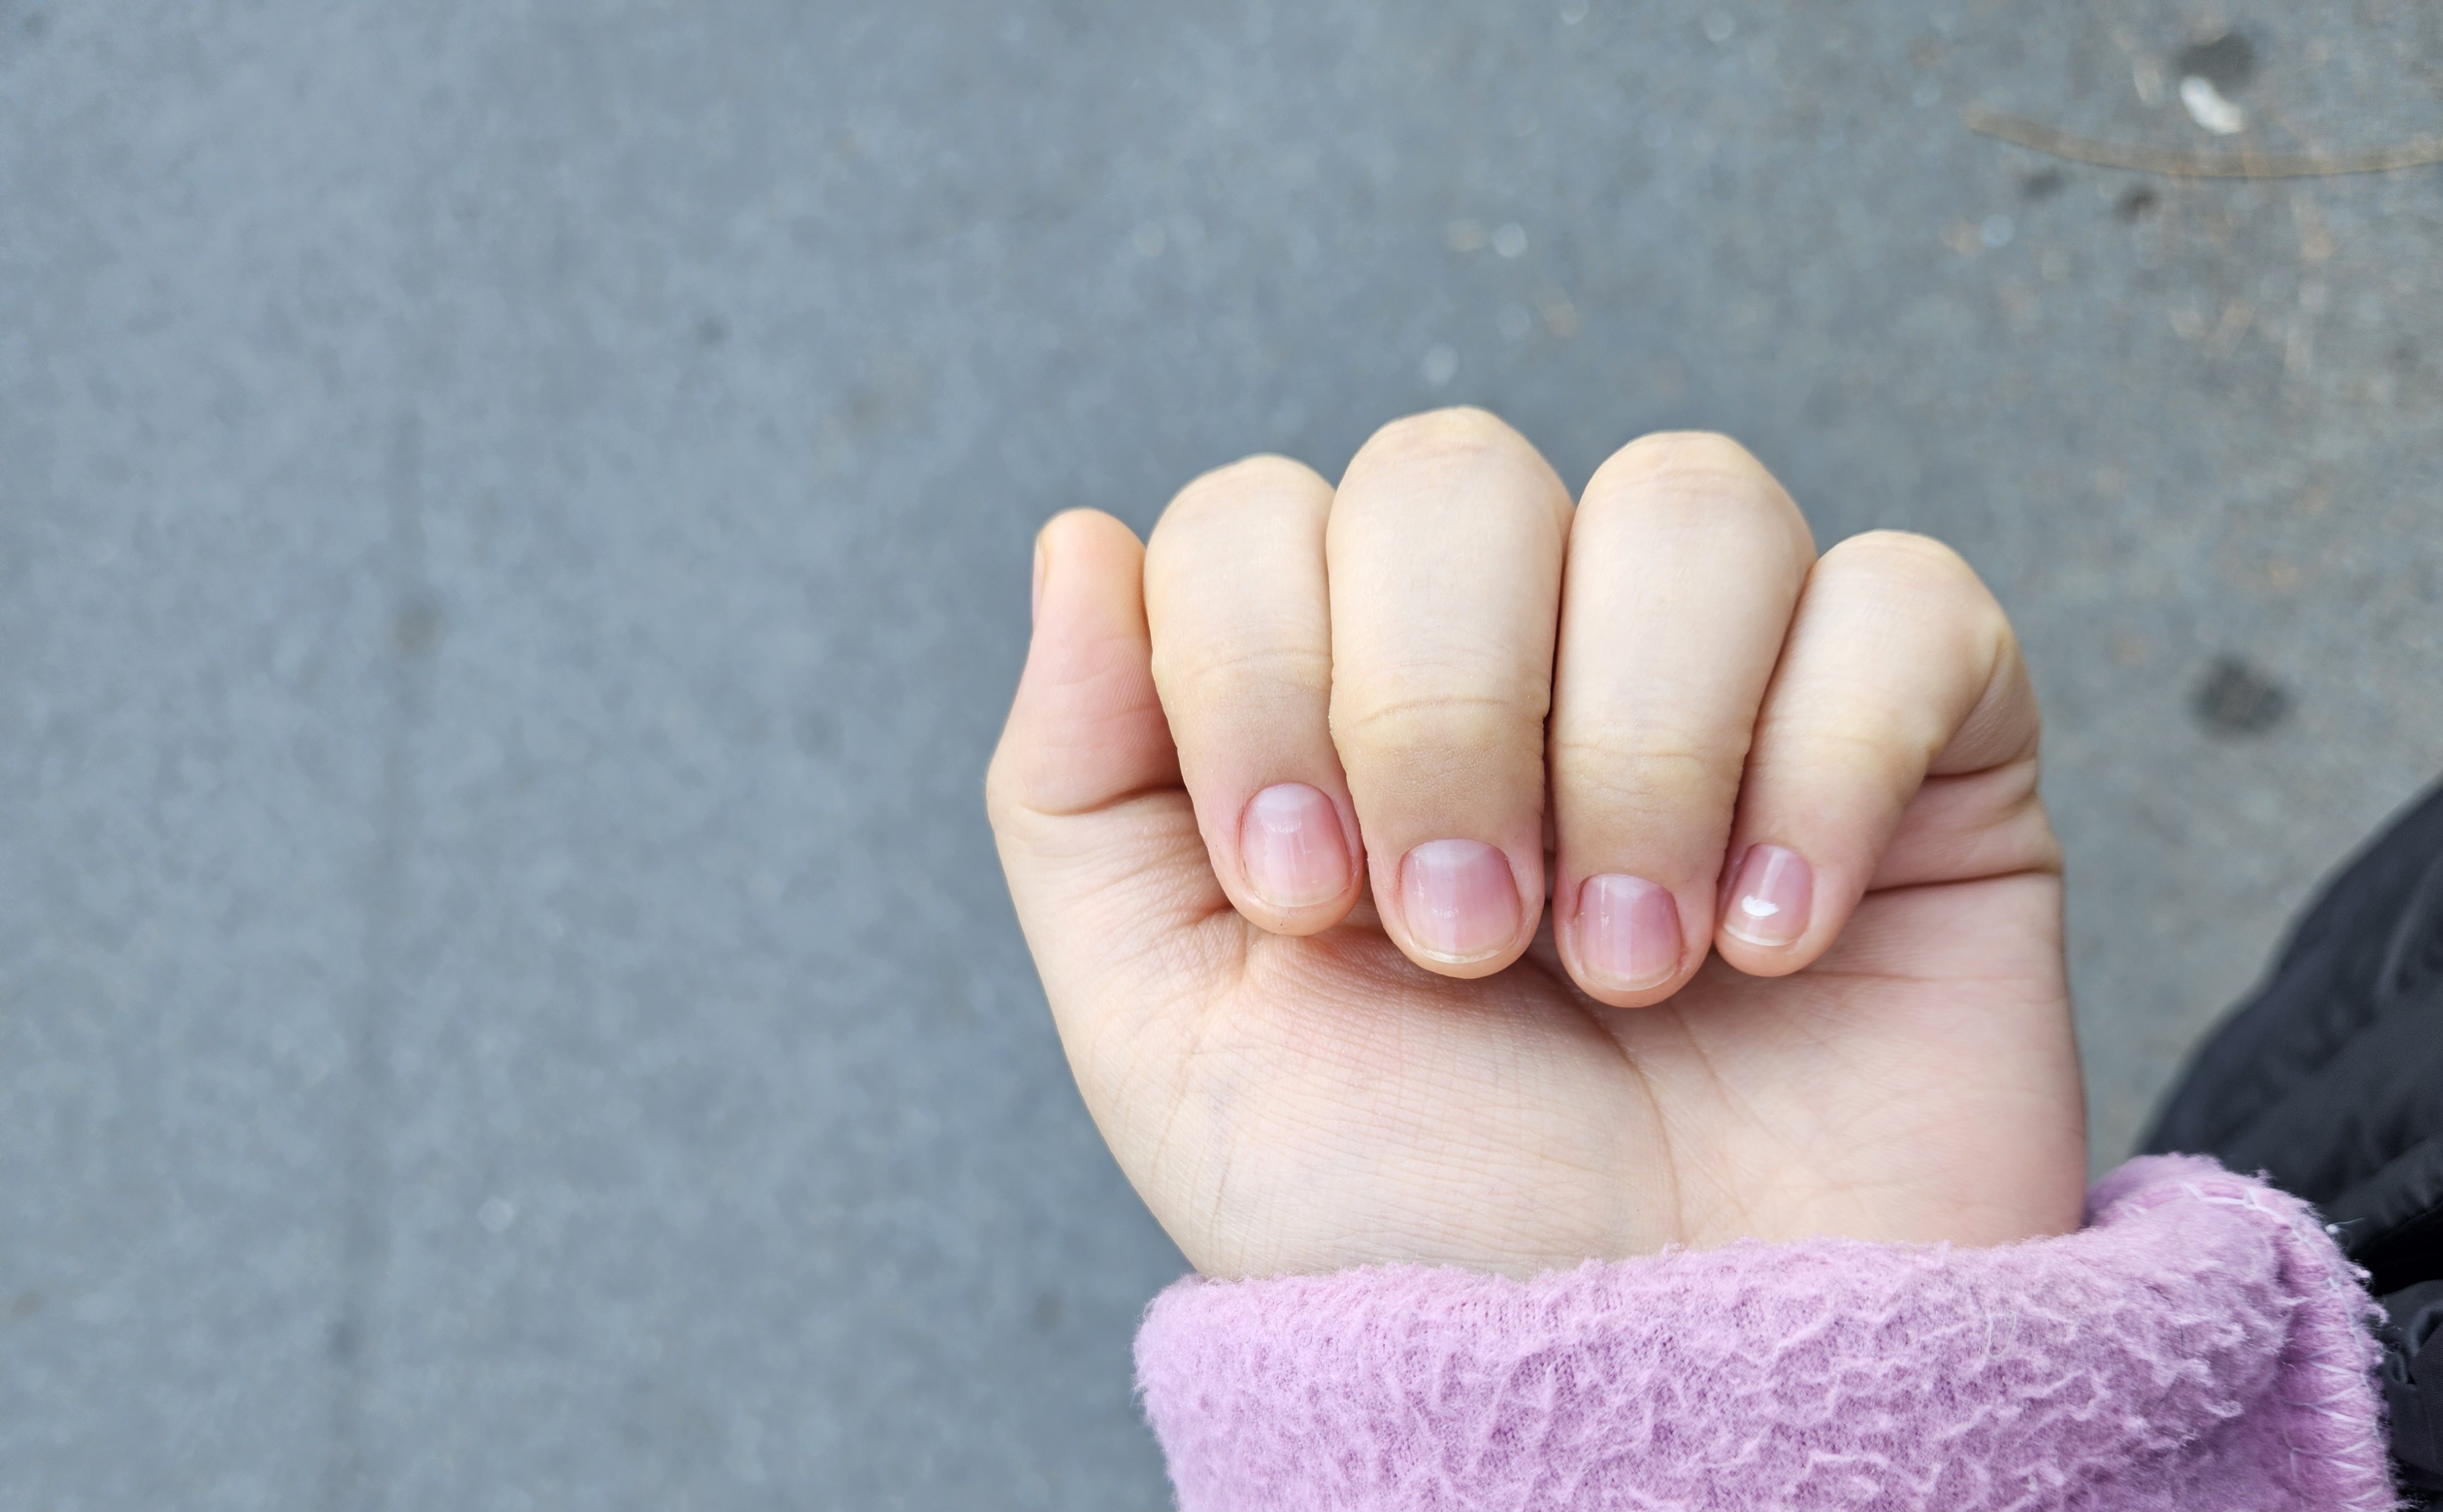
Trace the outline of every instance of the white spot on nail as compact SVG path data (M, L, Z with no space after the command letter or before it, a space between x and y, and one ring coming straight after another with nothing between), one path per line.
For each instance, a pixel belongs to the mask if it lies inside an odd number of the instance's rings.
M1741 899L1739 906L1742 912L1751 917L1759 919L1772 916L1781 912L1780 906L1757 896L1749 896Z

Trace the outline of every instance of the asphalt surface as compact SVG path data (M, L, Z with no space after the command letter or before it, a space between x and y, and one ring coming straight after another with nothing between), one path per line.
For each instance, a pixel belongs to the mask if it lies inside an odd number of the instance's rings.
M1186 476L1256 449L1337 469L1382 420L1440 402L1486 403L1537 439L1574 485L1617 444L1658 426L1731 430L1782 473L1827 541L1876 525L1928 529L1962 548L2015 615L2048 707L2049 797L2073 866L2072 947L2101 1162L2122 1152L2189 1043L2256 971L2306 887L2443 764L2443 169L2262 181L2141 175L1972 133L1963 106L2155 151L2337 155L2443 133L2443 9L2415 3L1663 5L653 4L0 3L0 1508L1156 1508L1166 1493L1128 1390L1134 1313L1182 1264L1104 1155L1069 1086L983 828L978 780L1023 648L1030 532L1056 508L1091 503L1145 526Z

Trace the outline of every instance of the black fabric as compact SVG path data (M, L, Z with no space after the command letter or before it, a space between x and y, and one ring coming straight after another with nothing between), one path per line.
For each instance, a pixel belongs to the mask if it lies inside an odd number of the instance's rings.
M2212 1154L2235 1171L2257 1171L2316 1206L2387 1309L2383 1382L2404 1482L2443 1499L2443 788L2436 788L2410 808L2334 877L2296 925L2266 983L2209 1039L2161 1109L2142 1149Z
M2433 1281L2394 1292L2383 1299L2387 1318L2383 1334L2385 1351L2380 1372L2396 1460L2408 1485L2426 1491L2443 1490L2443 1281Z

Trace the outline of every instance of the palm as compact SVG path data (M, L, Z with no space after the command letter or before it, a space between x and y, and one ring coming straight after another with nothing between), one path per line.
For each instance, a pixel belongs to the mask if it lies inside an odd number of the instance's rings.
M2030 1230L2029 1206L2056 1202L2064 1151L2028 1140L2030 1127L2063 1129L2074 1168L2077 1086L2065 1029L2057 878L2038 869L1870 893L1834 949L1809 969L1778 980L1745 977L1717 959L1664 1005L1611 1009L1579 991L1551 953L1549 929L1526 960L1496 977L1460 982L1418 968L1386 936L1365 905L1340 926L1306 939L1267 934L1234 913L1203 858L1185 795L1174 791L1096 818L1174 862L1135 876L1125 906L1162 931L1086 1003L1059 1004L1082 1089L1132 1178L1176 1240L1206 1274L1261 1275L1403 1260L1519 1272L1744 1237L2012 1238Z

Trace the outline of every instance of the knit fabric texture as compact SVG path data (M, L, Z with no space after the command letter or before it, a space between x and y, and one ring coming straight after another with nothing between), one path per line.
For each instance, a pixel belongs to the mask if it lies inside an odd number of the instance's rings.
M2373 1373L2372 1305L2352 1268L2304 1203L2200 1158L2171 1156L2133 1160L2089 1190L2087 1226L2073 1234L1987 1249L1823 1241L1664 1254L1518 1281L1449 1268L1389 1266L1241 1282L1180 1282L1150 1304L1136 1343L1139 1388L1185 1512L1511 1512L1631 1508L1646 1512L2372 1512L2396 1506Z

